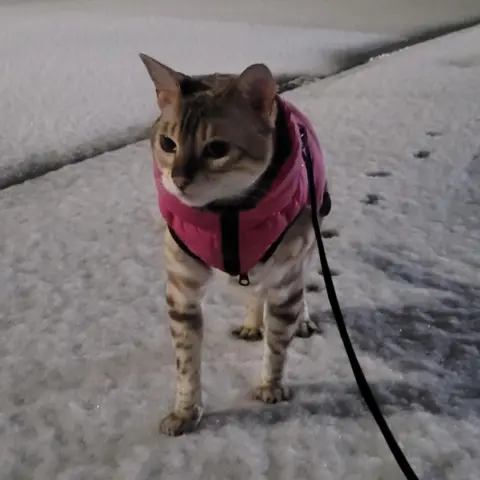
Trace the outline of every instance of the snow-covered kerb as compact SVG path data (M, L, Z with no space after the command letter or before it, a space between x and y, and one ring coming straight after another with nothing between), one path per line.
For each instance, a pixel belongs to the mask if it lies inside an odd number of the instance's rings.
M37 169L41 171L134 141L143 135L157 114L150 80L137 56L140 51L145 52L178 69L190 73L237 72L254 62L267 62L275 73L327 75L336 70L335 54L348 48L371 45L386 38L380 35L320 29L308 29L166 18L147 9L121 8L112 4L109 9L100 3L97 8L66 8L61 1L41 5L20 4L14 7L0 6L0 189L6 178Z

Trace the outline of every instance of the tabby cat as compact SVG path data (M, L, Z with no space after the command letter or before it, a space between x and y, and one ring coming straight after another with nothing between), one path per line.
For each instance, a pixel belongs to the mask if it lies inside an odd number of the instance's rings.
M300 148L287 119L285 102L277 95L276 81L268 68L262 64L251 65L239 75L216 74L192 77L178 72L141 53L141 58L155 86L157 102L162 114L152 127L151 142L161 212L167 223L164 242L165 265L167 274L166 301L176 362L176 396L173 410L161 421L160 431L173 437L196 429L202 414L201 367L201 347L203 331L202 297L215 269L223 270L226 279L247 297L246 321L232 332L238 339L259 340L264 337L264 355L260 381L254 392L254 398L268 404L288 400L289 394L282 380L288 347L294 335L309 336L317 330L310 320L305 299L305 275L308 262L314 248L314 237L308 205L303 201L289 224L281 227L282 232L274 245L266 244L261 259L249 260L248 271L242 271L242 249L261 244L262 232L268 237L269 225L276 222L279 213L272 201L265 222L255 226L255 238L242 232L242 216L269 202L265 199L293 151Z

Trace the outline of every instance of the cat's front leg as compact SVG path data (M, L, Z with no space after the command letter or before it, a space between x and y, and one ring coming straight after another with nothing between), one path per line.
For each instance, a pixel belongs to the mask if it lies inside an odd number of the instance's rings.
M261 382L254 392L254 398L268 404L288 400L289 396L288 390L283 386L283 374L289 345L298 327L299 322L303 316L305 307L304 298L304 286L302 270L302 265L298 265L288 273L282 281L267 290L267 305L265 318L264 355Z
M193 431L200 421L203 412L201 382L201 346L203 334L203 318L201 306L201 301L205 287L211 275L210 269L193 259L180 249L167 230L165 241L165 253L167 273L166 302L175 357L176 373L176 388L174 409L160 422L160 432L170 436L176 436Z

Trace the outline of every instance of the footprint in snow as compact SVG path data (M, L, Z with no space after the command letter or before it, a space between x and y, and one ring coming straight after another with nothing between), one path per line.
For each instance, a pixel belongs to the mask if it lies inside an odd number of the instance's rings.
M378 171L374 171L368 172L367 171L366 176L371 177L385 178L390 176L392 175L391 172L380 170Z
M306 291L311 293L315 293L320 291L321 289L320 285L312 282L306 285Z
M325 229L321 231L321 234L322 238L328 239L340 236L338 230L334 229Z
M338 276L339 274L339 272L334 269L330 267L330 270L332 277ZM318 273L323 276L323 272L321 268L320 270L319 268ZM308 285L307 288L308 290Z
M420 149L422 150L419 150L414 153L414 157L417 158L422 159L430 157L431 153L430 151L424 149Z
M376 194L368 194L360 201L363 203L367 205L377 205L380 201L381 199L380 195Z

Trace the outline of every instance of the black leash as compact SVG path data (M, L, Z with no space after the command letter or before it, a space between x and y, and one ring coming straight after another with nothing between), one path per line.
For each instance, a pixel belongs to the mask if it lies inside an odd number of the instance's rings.
M380 409L361 367L356 355L347 330L343 316L336 294L321 235L317 212L318 212L315 187L315 179L313 171L313 164L308 146L306 127L300 126L300 132L302 143L302 154L305 162L307 174L312 218L312 223L314 230L322 268L327 293L334 317L348 357L356 382L366 404L375 420L387 443L397 463L407 480L419 480L402 451L382 414Z

